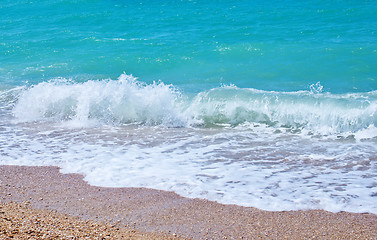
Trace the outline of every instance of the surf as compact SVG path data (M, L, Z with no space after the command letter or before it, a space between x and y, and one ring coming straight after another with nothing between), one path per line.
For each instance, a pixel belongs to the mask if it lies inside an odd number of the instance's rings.
M233 84L202 91L194 95L187 94L175 86L161 82L156 82L148 84L142 82L132 75L122 74L118 79L90 80L80 83L62 78L40 83L26 87L13 89L14 99L7 100L14 103L12 113L16 122L48 121L53 122L77 123L83 127L91 125L109 125L118 126L126 124L131 124L153 126L162 125L168 127L234 127L258 125L262 124L268 127L280 130L302 132L314 135L352 135L366 131L373 132L377 125L377 91L341 94L334 94L321 91L323 87L319 84L309 86L308 90L289 92L267 91L248 88L239 88ZM372 133L371 138L377 137Z

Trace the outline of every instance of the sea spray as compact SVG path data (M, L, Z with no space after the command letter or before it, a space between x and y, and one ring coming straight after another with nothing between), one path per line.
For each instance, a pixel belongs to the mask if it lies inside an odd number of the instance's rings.
M171 126L182 124L175 106L179 94L171 86L160 83L154 83L150 85L143 84L131 76L123 74L116 80L90 81L82 83L77 83L64 79L53 80L49 82L44 82L31 87L22 93L16 106L13 112L16 117L19 121L65 121L80 122L83 127L89 121L95 121L104 124L115 124L115 125L132 123L137 124L145 124L150 125L163 124Z
M351 135L367 129L376 128L377 122L377 91L348 94L333 94L326 92L321 92L323 87L317 84L314 92L312 85L309 90L293 92L285 92L265 91L248 88L239 88L235 86L224 86L201 92L192 97L187 96L171 85L167 85L161 82L149 84L142 83L131 75L122 74L117 80L91 80L81 83L77 83L64 79L57 79L41 83L22 90L13 111L17 122L43 121L68 122L82 127L89 123L117 125L128 124L151 125L163 125L169 127L187 127L236 126L246 124L263 124L269 127L299 132L303 131L317 135Z

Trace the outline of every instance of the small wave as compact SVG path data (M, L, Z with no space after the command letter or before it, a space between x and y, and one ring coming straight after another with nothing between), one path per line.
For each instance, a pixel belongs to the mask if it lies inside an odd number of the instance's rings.
M166 85L162 83L155 83L148 85L139 82L131 75L122 74L117 81L110 80L94 81L89 81L82 83L74 83L65 79L58 79L48 82L44 82L34 86L24 91L20 96L17 104L13 110L13 113L19 122L32 121L41 121L45 120L54 121L65 121L78 122L83 126L90 122L94 121L107 124L118 124L133 123L153 125L160 124L173 125L180 124L179 114L175 106L176 102L179 97L179 93L170 85Z
M25 87L23 86L13 88L4 90L0 90L0 109L12 109L15 105L22 91L25 90Z
M128 124L163 125L174 127L200 126L204 127L217 126L237 126L248 123L264 124L269 127L289 129L324 135L329 134L355 133L377 127L377 92L345 94L339 94L323 93L319 83L310 87L310 91L286 92L264 91L255 89L241 88L234 86L224 86L201 92L193 97L186 96L171 85L167 85L161 82L148 85L139 81L131 75L122 74L117 80L88 81L83 83L77 83L64 79L56 79L52 81L40 83L31 87L22 89L14 108L13 113L18 122L41 121L51 121L70 122L85 126L90 123L119 125Z
M195 119L214 124L219 123L227 123L232 125L236 125L247 122L260 123L264 123L273 127L282 127L308 130L317 133L328 134L332 134L349 132L353 133L371 126L376 126L377 120L377 108L376 93L372 93L360 94L356 97L349 98L347 95L335 95L327 93L317 93L315 94L311 91L304 91L289 93L270 92L251 89L217 88L197 95L192 102L190 107L190 111Z

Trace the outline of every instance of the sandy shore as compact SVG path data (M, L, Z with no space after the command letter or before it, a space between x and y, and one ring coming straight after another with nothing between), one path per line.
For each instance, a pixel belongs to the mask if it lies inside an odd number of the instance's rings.
M116 224L100 223L93 221L85 221L78 219L80 218L59 213L55 211L38 209L38 210L31 208L28 202L22 203L0 203L0 239L85 239L170 239L178 239L170 236L169 234L145 233L130 228L120 227Z
M69 239L73 237L84 238L100 238L104 237L110 239L128 238L135 239L162 239L173 238L210 239L315 239L377 239L377 215L367 213L357 214L344 212L334 213L319 210L301 211L272 212L232 205L226 205L204 200L183 198L174 193L170 192L139 188L105 188L90 186L77 174L60 174L57 167L36 167L0 166L0 239L5 239L11 235L24 239L33 236L37 238L64 238Z

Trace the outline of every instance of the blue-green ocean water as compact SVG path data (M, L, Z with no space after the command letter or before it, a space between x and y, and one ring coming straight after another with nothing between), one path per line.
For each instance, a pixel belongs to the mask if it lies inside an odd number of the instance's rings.
M377 1L339 1L244 1L217 0L213 1L57 0L0 0L0 164L59 165L63 172L80 172L90 184L106 186L140 186L174 191L185 196L206 198L217 201L274 210L319 208L334 211L377 212L377 16Z
M1 5L1 84L19 85L26 81L33 84L59 77L72 78L78 81L85 81L90 79L116 78L123 72L130 73L148 83L159 80L181 87L186 91L195 92L231 83L241 87L280 91L307 90L310 84L321 82L325 90L335 93L376 91L377 83L377 19L375 15L377 5L375 1L303 1L210 1L68 1L12 1L2 0Z

